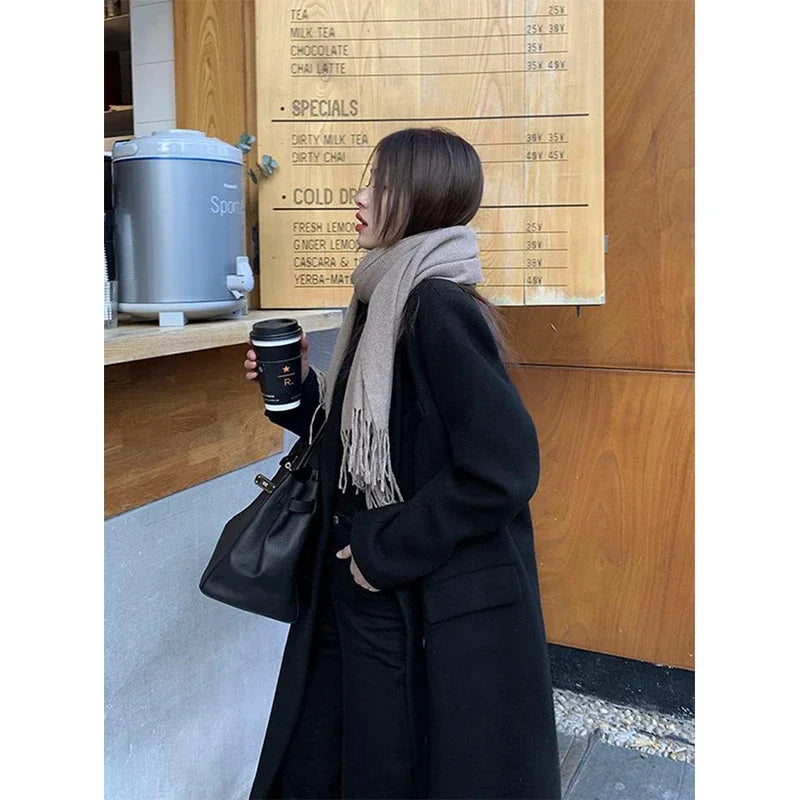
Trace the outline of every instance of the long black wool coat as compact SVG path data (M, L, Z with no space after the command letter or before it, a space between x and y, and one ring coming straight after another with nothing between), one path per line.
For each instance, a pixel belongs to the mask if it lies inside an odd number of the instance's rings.
M540 600L532 524L528 504L540 477L536 429L503 365L490 330L474 299L453 281L431 277L420 282L411 293L405 311L419 304L413 326L397 340L390 417L390 444L394 471L405 501L355 514L351 531L351 553L369 584L396 591L407 625L406 668L409 714L413 731L417 798L560 798L560 777L549 662ZM267 730L250 798L279 798L275 779L298 713L304 689L318 597L319 576L337 489L337 438L326 430L318 453L321 460L322 527L310 550L303 616L290 627ZM313 369L304 382L301 406L289 412L269 413L271 419L299 435L306 435L320 395Z

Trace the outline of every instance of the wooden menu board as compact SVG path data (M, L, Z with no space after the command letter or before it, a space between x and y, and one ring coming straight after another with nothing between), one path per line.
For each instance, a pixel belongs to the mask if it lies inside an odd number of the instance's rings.
M603 304L604 300L602 0L436 0L256 0L258 123L258 156L271 155L280 163L273 175L259 184L261 307L282 308L345 306L352 295L351 273L364 253L356 247L355 199L370 151L380 138L400 128L443 126L466 138L477 150L484 166L485 188L481 208L471 224L478 234L485 283L478 288L497 305Z

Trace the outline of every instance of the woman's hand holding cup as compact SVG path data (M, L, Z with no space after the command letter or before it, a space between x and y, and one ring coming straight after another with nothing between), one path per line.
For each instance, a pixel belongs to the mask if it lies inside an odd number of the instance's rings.
M257 371L257 357L255 352L252 348L252 342L250 339L251 348L247 352L244 364L246 371L245 378L248 380L258 380L259 375ZM302 332L300 343L301 357L301 381L304 381L307 376L309 371L308 358L308 341L306 333Z

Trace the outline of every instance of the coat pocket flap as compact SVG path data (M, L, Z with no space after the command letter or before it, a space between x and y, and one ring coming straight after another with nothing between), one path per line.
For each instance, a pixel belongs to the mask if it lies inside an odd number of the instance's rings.
M514 564L504 564L450 577L429 585L424 590L424 604L426 620L430 623L435 623L453 616L511 603L520 599L522 594Z

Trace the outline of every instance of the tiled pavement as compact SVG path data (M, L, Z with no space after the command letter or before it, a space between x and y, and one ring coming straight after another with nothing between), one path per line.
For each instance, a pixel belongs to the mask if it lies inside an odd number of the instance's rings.
M694 800L694 765L657 755L644 756L634 749L612 745L602 741L596 733L583 736L558 733L559 752L561 758L562 800Z

